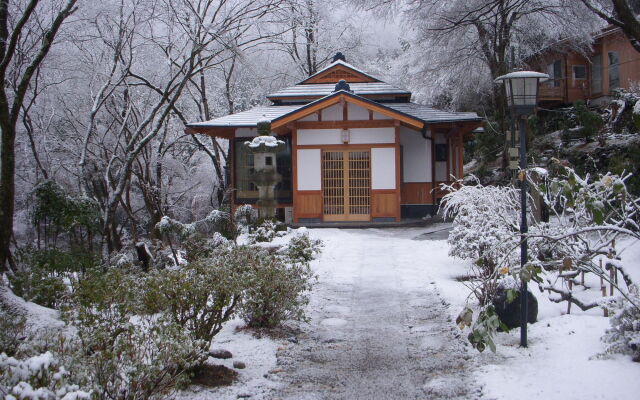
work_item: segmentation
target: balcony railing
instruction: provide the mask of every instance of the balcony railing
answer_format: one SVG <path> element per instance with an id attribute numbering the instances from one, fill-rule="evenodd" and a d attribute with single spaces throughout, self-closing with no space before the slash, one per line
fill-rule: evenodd
<path id="1" fill-rule="evenodd" d="M 547 81 L 540 84 L 539 91 L 539 101 L 566 101 L 565 97 L 566 79 L 562 78 L 560 79 L 551 79 Z"/>

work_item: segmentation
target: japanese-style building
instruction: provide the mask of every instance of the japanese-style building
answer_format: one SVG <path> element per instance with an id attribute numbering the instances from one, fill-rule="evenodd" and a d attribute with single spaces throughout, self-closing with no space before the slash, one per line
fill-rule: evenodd
<path id="1" fill-rule="evenodd" d="M 640 53 L 634 49 L 631 43 L 620 28 L 610 26 L 593 35 L 593 41 L 590 52 L 580 52 L 571 47 L 571 40 L 567 39 L 554 44 L 525 59 L 528 69 L 548 73 L 551 78 L 540 85 L 539 98 L 541 105 L 549 107 L 570 104 L 579 100 L 600 103 L 605 103 L 609 101 L 614 90 L 619 89 L 628 89 L 633 85 L 640 81 Z"/>
<path id="2" fill-rule="evenodd" d="M 449 182 L 463 175 L 463 142 L 483 121 L 474 113 L 457 113 L 441 111 L 409 101 L 412 93 L 379 80 L 347 63 L 339 52 L 331 65 L 297 84 L 267 96 L 272 104 L 203 122 L 187 124 L 186 132 L 228 139 L 231 164 L 230 185 L 233 189 L 232 205 L 254 204 L 259 193 L 250 180 L 254 158 L 243 143 L 256 135 L 256 123 L 265 118 L 271 120 L 272 132 L 286 143 L 286 150 L 278 153 L 276 161 L 277 169 L 282 178 L 275 191 L 278 206 L 289 221 L 298 224 L 344 221 L 381 222 L 399 221 L 403 218 L 419 218 L 435 211 L 441 194 L 434 190 L 441 182 Z"/>

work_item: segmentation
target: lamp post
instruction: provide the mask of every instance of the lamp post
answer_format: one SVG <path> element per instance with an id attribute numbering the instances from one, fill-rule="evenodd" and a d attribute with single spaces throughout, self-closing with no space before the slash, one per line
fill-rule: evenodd
<path id="1" fill-rule="evenodd" d="M 519 175 L 521 194 L 521 220 L 520 224 L 521 244 L 521 269 L 525 266 L 528 258 L 527 251 L 527 241 L 525 236 L 528 230 L 526 210 L 527 206 L 527 183 L 524 171 L 527 167 L 526 146 L 526 118 L 535 111 L 538 97 L 538 90 L 539 82 L 547 81 L 549 77 L 547 74 L 531 71 L 515 71 L 495 79 L 494 83 L 504 83 L 506 91 L 507 101 L 513 117 L 518 120 L 518 129 L 520 134 L 519 167 L 521 171 Z M 528 298 L 527 282 L 522 280 L 520 290 L 520 319 L 521 337 L 520 343 L 522 347 L 527 347 Z"/>

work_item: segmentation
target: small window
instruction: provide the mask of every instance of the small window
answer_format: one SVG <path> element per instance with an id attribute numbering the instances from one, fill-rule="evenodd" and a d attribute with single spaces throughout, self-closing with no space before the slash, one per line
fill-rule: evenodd
<path id="1" fill-rule="evenodd" d="M 447 161 L 447 145 L 445 144 L 436 144 L 435 147 L 435 161 Z"/>
<path id="2" fill-rule="evenodd" d="M 587 70 L 585 65 L 574 65 L 573 68 L 573 79 L 576 80 L 586 80 L 587 78 Z"/>
<path id="3" fill-rule="evenodd" d="M 602 93 L 602 56 L 599 54 L 593 56 L 592 61 L 591 87 L 592 93 Z"/>
<path id="4" fill-rule="evenodd" d="M 609 88 L 610 90 L 614 89 L 619 88 L 620 84 L 620 73 L 619 66 L 620 62 L 618 52 L 608 52 L 609 60 Z"/>
<path id="5" fill-rule="evenodd" d="M 265 165 L 268 166 L 272 166 L 273 164 L 273 160 L 271 156 L 267 156 L 266 158 L 265 156 Z"/>

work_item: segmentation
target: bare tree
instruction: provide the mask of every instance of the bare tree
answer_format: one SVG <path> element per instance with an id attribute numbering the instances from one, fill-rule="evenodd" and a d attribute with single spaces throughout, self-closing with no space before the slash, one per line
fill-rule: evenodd
<path id="1" fill-rule="evenodd" d="M 15 197 L 15 144 L 17 132 L 16 126 L 31 87 L 32 79 L 49 52 L 63 23 L 76 9 L 76 0 L 69 0 L 53 7 L 49 4 L 39 7 L 40 0 L 31 0 L 23 4 L 12 3 L 8 0 L 0 0 L 0 128 L 2 132 L 0 153 L 0 271 L 4 271 L 5 266 L 10 257 L 10 239 L 13 233 Z M 46 14 L 53 8 L 53 15 Z"/>
<path id="2" fill-rule="evenodd" d="M 636 51 L 640 52 L 640 20 L 638 16 L 640 13 L 640 0 L 581 0 L 582 3 L 591 11 L 608 23 L 621 28 L 624 33 L 628 38 Z"/>

